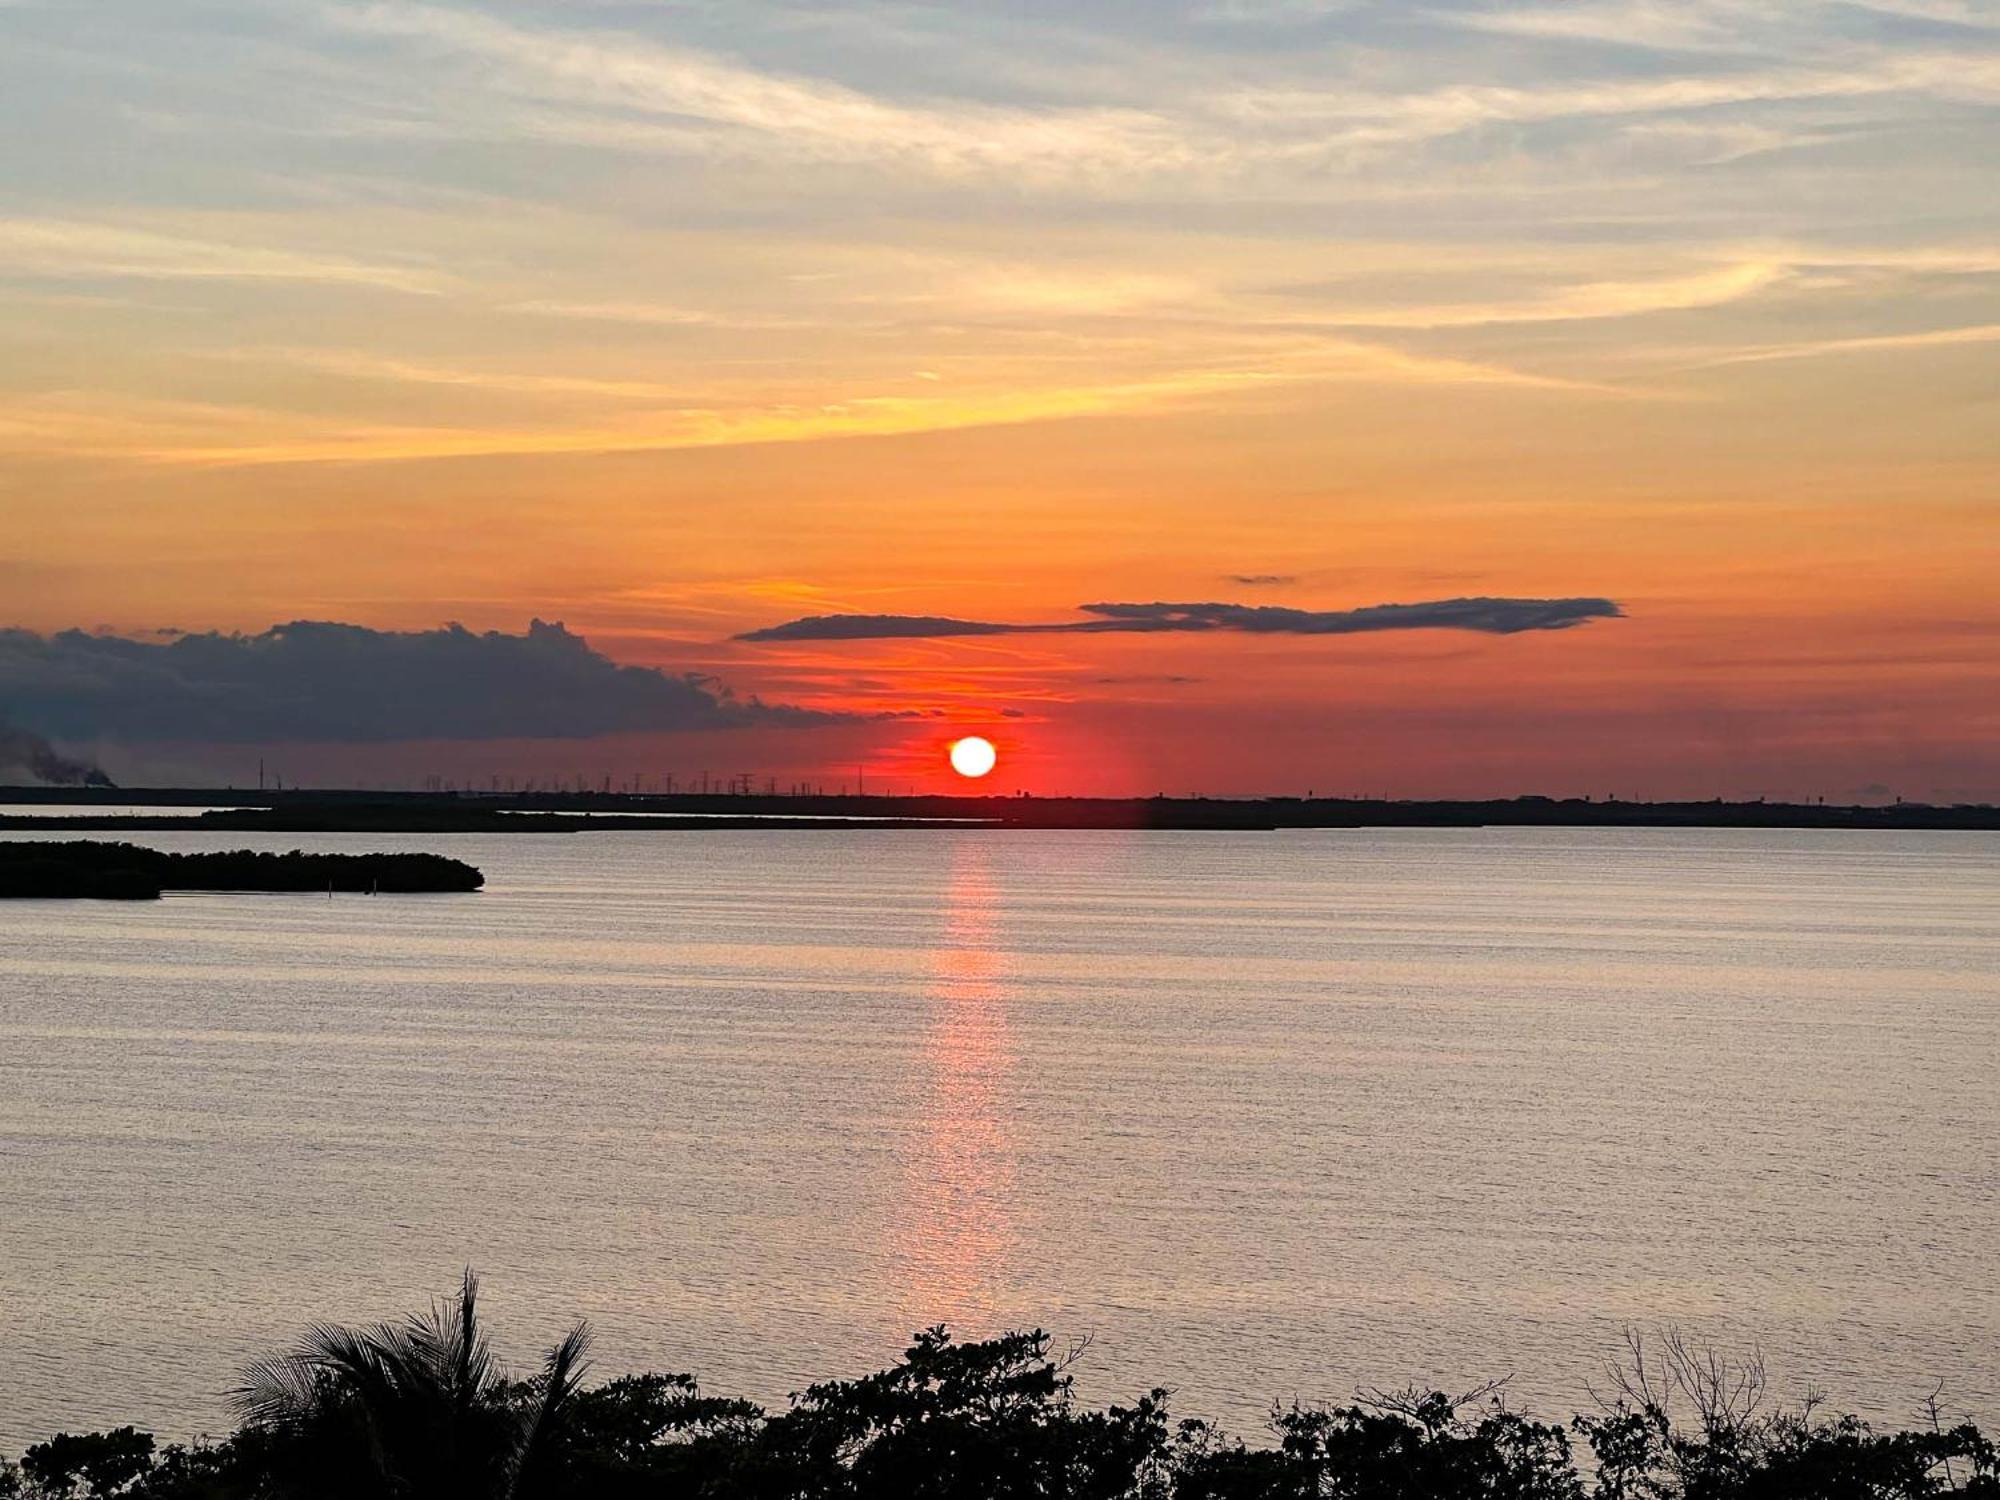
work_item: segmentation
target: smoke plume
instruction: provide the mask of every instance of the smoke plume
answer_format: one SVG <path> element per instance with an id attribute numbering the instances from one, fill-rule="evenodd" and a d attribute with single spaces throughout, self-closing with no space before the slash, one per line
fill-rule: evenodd
<path id="1" fill-rule="evenodd" d="M 0 722 L 0 772 L 16 768 L 23 770 L 38 781 L 54 785 L 94 787 L 110 787 L 115 784 L 98 766 L 59 754 L 41 735 Z"/>

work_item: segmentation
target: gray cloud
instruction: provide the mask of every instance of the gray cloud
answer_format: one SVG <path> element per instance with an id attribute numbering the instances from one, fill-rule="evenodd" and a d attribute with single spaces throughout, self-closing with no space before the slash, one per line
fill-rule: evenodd
<path id="1" fill-rule="evenodd" d="M 742 641 L 837 640 L 1043 634 L 1238 632 L 1256 634 L 1332 635 L 1394 630 L 1451 629 L 1497 634 L 1569 628 L 1593 619 L 1622 617 L 1616 602 L 1601 598 L 1532 599 L 1462 598 L 1411 604 L 1386 604 L 1346 610 L 1317 611 L 1230 603 L 1093 603 L 1078 607 L 1094 619 L 1046 623 L 999 623 L 926 616 L 878 615 L 836 615 L 805 617 L 740 635 Z"/>
<path id="2" fill-rule="evenodd" d="M 961 620 L 948 617 L 856 614 L 807 617 L 738 635 L 735 639 L 745 641 L 815 640 L 910 638 L 994 635 L 1079 628 L 1075 626 L 1019 625 Z"/>
<path id="3" fill-rule="evenodd" d="M 618 732 L 810 725 L 840 721 L 844 716 L 735 698 L 713 678 L 616 664 L 559 624 L 535 620 L 525 634 L 475 633 L 455 624 L 430 631 L 390 632 L 331 622 L 296 621 L 254 635 L 192 634 L 161 642 L 67 631 L 45 637 L 23 630 L 0 630 L 0 707 L 14 718 L 62 738 L 237 743 L 274 741 L 375 742 L 418 739 L 578 738 Z"/>
<path id="4" fill-rule="evenodd" d="M 1229 581 L 1245 586 L 1273 586 L 1288 585 L 1297 582 L 1297 576 L 1290 574 L 1261 573 L 1257 574 L 1228 574 Z"/>

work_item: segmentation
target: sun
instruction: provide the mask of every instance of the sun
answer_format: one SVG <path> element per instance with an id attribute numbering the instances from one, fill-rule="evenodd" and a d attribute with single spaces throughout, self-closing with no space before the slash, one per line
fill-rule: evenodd
<path id="1" fill-rule="evenodd" d="M 974 779 L 985 776 L 993 770 L 997 761 L 997 752 L 991 742 L 982 737 L 972 736 L 953 741 L 949 750 L 949 759 L 954 770 L 962 776 Z"/>

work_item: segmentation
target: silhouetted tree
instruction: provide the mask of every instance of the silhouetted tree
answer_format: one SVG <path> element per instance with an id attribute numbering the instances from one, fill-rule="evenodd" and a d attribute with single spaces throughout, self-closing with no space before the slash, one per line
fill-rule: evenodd
<path id="1" fill-rule="evenodd" d="M 1565 1433 L 1509 1410 L 1497 1399 L 1498 1386 L 1489 1385 L 1455 1398 L 1436 1392 L 1370 1392 L 1360 1404 L 1334 1409 L 1295 1406 L 1272 1413 L 1279 1444 L 1275 1451 L 1211 1445 L 1183 1462 L 1176 1496 L 1194 1500 L 1288 1500 L 1325 1496 L 1366 1496 L 1373 1500 L 1459 1500 L 1505 1496 L 1512 1500 L 1580 1500 L 1584 1493 Z"/>
<path id="2" fill-rule="evenodd" d="M 494 1358 L 477 1314 L 477 1278 L 467 1270 L 457 1298 L 437 1301 L 428 1314 L 359 1330 L 317 1324 L 295 1352 L 253 1364 L 233 1398 L 248 1427 L 268 1438 L 273 1495 L 301 1500 L 421 1497 L 425 1500 L 520 1500 L 550 1492 L 559 1432 L 578 1390 L 589 1340 L 587 1326 L 577 1324 L 549 1354 L 538 1378 L 524 1386 L 509 1382 Z"/>
<path id="3" fill-rule="evenodd" d="M 555 1461 L 561 1471 L 562 1493 L 597 1496 L 612 1500 L 628 1497 L 708 1493 L 743 1465 L 766 1419 L 763 1409 L 747 1401 L 703 1396 L 693 1375 L 645 1374 L 622 1377 L 594 1390 L 580 1391 L 568 1409 Z"/>
<path id="4" fill-rule="evenodd" d="M 1158 1486 L 1146 1486 L 1148 1472 L 1166 1445 L 1165 1393 L 1156 1391 L 1132 1407 L 1082 1414 L 1075 1411 L 1068 1367 L 1082 1347 L 1060 1362 L 1049 1358 L 1049 1336 L 1037 1330 L 980 1343 L 956 1344 L 941 1325 L 920 1333 L 899 1364 L 867 1377 L 812 1386 L 766 1426 L 743 1494 L 828 1497 L 897 1495 L 914 1500 L 1037 1500 L 1042 1497 L 1106 1500 L 1137 1493 L 1166 1493 L 1163 1473 Z"/>

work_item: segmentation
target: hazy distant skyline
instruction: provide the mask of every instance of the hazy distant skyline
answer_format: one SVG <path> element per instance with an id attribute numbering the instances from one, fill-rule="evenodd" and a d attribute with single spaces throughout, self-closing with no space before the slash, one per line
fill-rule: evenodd
<path id="1" fill-rule="evenodd" d="M 994 790 L 1863 795 L 2000 799 L 2000 194 L 2000 8 L 1971 0 L 1407 5 L 1320 0 L 985 5 L 701 3 L 0 3 L 0 110 L 16 143 L 0 175 L 0 621 L 46 642 L 73 628 L 149 641 L 310 621 L 428 640 L 448 622 L 525 641 L 530 619 L 560 620 L 608 664 L 657 668 L 694 720 L 606 720 L 591 748 L 545 744 L 549 702 L 511 704 L 499 656 L 483 732 L 409 744 L 342 726 L 386 707 L 327 691 L 310 739 L 280 739 L 295 775 L 698 768 L 834 778 L 856 765 L 941 788 L 943 737 L 979 731 L 1002 745 Z M 240 765 L 241 745 L 124 712 L 37 724 L 132 774 L 219 774 Z M 1353 611 L 1464 600 L 1614 604 L 1553 629 L 1424 617 L 1350 629 Z M 0 654 L 0 719 L 52 669 L 19 638 Z M 1076 619 L 1080 601 L 1224 615 Z M 896 628 L 799 624 L 865 615 Z"/>

